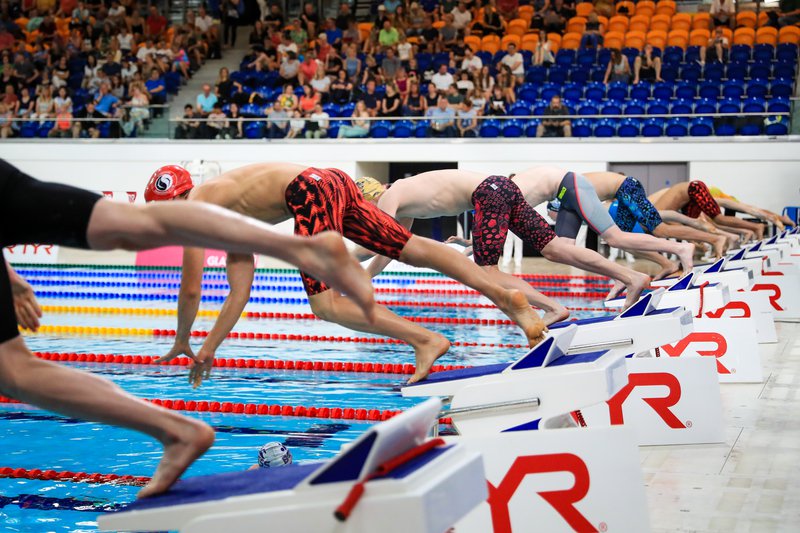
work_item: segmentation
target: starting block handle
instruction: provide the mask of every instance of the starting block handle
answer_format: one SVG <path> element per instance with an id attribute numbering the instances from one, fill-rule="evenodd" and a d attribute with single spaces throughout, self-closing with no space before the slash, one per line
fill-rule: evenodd
<path id="1" fill-rule="evenodd" d="M 453 415 L 508 409 L 508 408 L 533 406 L 537 407 L 542 404 L 540 398 L 536 397 L 537 398 L 531 398 L 511 401 L 477 405 L 473 406 L 443 410 L 439 412 L 439 417 L 449 417 Z"/>
<path id="2" fill-rule="evenodd" d="M 567 352 L 570 355 L 590 351 L 595 351 L 608 350 L 625 346 L 629 346 L 633 344 L 633 338 L 627 338 L 607 342 L 589 343 L 570 346 Z"/>

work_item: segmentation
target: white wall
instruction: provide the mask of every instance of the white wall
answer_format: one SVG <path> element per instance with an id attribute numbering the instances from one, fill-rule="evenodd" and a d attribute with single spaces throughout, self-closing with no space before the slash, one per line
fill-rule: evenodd
<path id="1" fill-rule="evenodd" d="M 386 172 L 388 162 L 456 162 L 460 168 L 482 171 L 494 174 L 506 174 L 539 164 L 557 164 L 579 172 L 605 169 L 609 162 L 689 162 L 690 177 L 703 180 L 747 201 L 776 211 L 787 205 L 800 205 L 800 139 L 737 139 L 723 141 L 708 139 L 645 139 L 632 141 L 617 139 L 599 141 L 586 139 L 522 141 L 444 141 L 429 139 L 418 140 L 289 142 L 181 142 L 162 140 L 72 142 L 44 141 L 37 142 L 7 141 L 0 142 L 0 156 L 38 178 L 72 184 L 94 190 L 141 191 L 152 172 L 161 165 L 196 159 L 219 161 L 223 171 L 257 161 L 295 161 L 314 166 L 335 166 L 351 174 Z"/>

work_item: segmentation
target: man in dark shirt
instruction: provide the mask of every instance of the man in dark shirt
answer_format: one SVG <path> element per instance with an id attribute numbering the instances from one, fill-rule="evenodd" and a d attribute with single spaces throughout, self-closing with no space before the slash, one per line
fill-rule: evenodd
<path id="1" fill-rule="evenodd" d="M 543 119 L 537 129 L 537 137 L 571 137 L 571 122 L 567 119 Z M 544 112 L 544 116 L 561 116 L 569 114 L 568 110 L 562 104 L 560 96 L 556 95 L 552 97 L 550 105 Z"/>
<path id="2" fill-rule="evenodd" d="M 105 118 L 103 114 L 96 110 L 94 102 L 89 101 L 85 108 L 76 114 L 75 118 L 80 119 L 88 119 L 75 121 L 72 127 L 72 138 L 81 138 L 82 131 L 87 133 L 88 137 L 95 139 L 100 137 L 100 133 L 98 120 L 89 120 L 92 119 L 101 119 Z"/>
<path id="3" fill-rule="evenodd" d="M 105 64 L 101 68 L 106 74 L 110 78 L 121 73 L 122 69 L 122 65 L 114 60 L 114 53 L 109 53 L 106 60 Z"/>
<path id="4" fill-rule="evenodd" d="M 425 20 L 420 36 L 421 36 L 426 44 L 435 43 L 439 42 L 440 38 L 440 34 L 438 30 L 433 27 L 433 23 L 432 19 L 429 15 Z"/>
<path id="5" fill-rule="evenodd" d="M 184 113 L 182 121 L 176 128 L 175 139 L 194 139 L 200 137 L 200 122 L 196 120 L 196 116 L 194 112 L 194 107 L 190 104 L 186 104 L 184 108 Z"/>
<path id="6" fill-rule="evenodd" d="M 273 4 L 270 8 L 270 13 L 264 17 L 264 21 L 267 27 L 271 28 L 276 31 L 280 31 L 283 27 L 284 19 L 279 7 L 277 4 Z"/>
<path id="7" fill-rule="evenodd" d="M 353 16 L 350 11 L 350 8 L 347 2 L 341 2 L 339 8 L 339 12 L 336 18 L 336 27 L 343 32 L 348 29 L 349 22 L 352 20 L 355 20 Z"/>
<path id="8" fill-rule="evenodd" d="M 374 80 L 369 80 L 366 85 L 366 91 L 359 100 L 364 101 L 365 106 L 371 117 L 376 117 L 378 110 L 378 106 L 380 101 L 375 91 L 376 85 Z"/>

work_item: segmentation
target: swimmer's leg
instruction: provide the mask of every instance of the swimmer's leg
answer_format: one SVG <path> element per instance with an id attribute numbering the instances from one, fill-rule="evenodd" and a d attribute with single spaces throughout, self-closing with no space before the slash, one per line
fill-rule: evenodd
<path id="1" fill-rule="evenodd" d="M 164 454 L 152 479 L 140 493 L 140 497 L 153 495 L 164 491 L 175 482 L 191 463 L 205 452 L 214 442 L 214 432 L 210 427 L 201 422 L 156 406 L 127 394 L 111 382 L 91 374 L 38 359 L 26 347 L 22 338 L 19 336 L 0 344 L 0 392 L 23 402 L 72 417 L 120 426 L 143 432 L 159 440 L 164 446 Z"/>
<path id="2" fill-rule="evenodd" d="M 416 372 L 409 381 L 411 383 L 425 379 L 436 360 L 449 350 L 450 342 L 441 335 L 426 329 L 397 315 L 388 309 L 378 304 L 375 308 L 375 322 L 368 322 L 353 302 L 331 290 L 327 290 L 316 294 L 309 295 L 309 303 L 314 314 L 320 318 L 355 330 L 383 335 L 402 340 L 414 347 L 416 360 Z"/>
<path id="3" fill-rule="evenodd" d="M 564 320 L 569 317 L 569 310 L 558 302 L 546 296 L 537 290 L 524 280 L 516 276 L 511 275 L 501 271 L 495 264 L 491 266 L 483 266 L 482 268 L 494 282 L 507 289 L 516 289 L 523 293 L 530 304 L 545 311 L 545 314 L 542 319 L 547 326 L 559 321 Z"/>
<path id="4" fill-rule="evenodd" d="M 624 232 L 614 224 L 600 235 L 611 246 L 618 248 L 629 250 L 635 250 L 647 252 L 664 252 L 674 254 L 678 257 L 684 270 L 688 272 L 692 269 L 693 263 L 694 245 L 687 243 L 680 243 L 658 238 L 648 234 L 630 233 Z"/>
<path id="5" fill-rule="evenodd" d="M 680 224 L 667 223 L 663 223 L 656 226 L 653 231 L 653 235 L 663 238 L 673 238 L 686 240 L 706 242 L 713 246 L 715 255 L 718 258 L 722 257 L 727 249 L 728 245 L 728 240 L 724 235 L 711 233 Z"/>

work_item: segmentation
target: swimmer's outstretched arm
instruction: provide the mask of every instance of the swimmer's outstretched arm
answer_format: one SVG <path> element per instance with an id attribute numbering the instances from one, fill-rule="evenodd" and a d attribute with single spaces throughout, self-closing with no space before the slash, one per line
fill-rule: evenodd
<path id="1" fill-rule="evenodd" d="M 155 362 L 167 362 L 180 355 L 186 355 L 197 362 L 197 358 L 191 348 L 190 343 L 191 330 L 199 309 L 201 298 L 201 290 L 204 261 L 204 249 L 191 247 L 184 248 L 181 276 L 181 282 L 178 299 L 177 322 L 176 336 L 173 346 L 167 354 L 159 358 Z"/>
<path id="2" fill-rule="evenodd" d="M 783 223 L 778 216 L 770 212 L 754 206 L 733 200 L 724 198 L 714 198 L 721 207 L 745 213 L 760 219 L 761 220 L 775 224 L 781 231 L 783 228 Z"/>
<path id="3" fill-rule="evenodd" d="M 699 230 L 711 233 L 716 233 L 716 228 L 713 224 L 689 217 L 673 210 L 659 210 L 659 214 L 665 222 L 673 222 L 682 224 L 693 228 Z"/>
<path id="4" fill-rule="evenodd" d="M 23 327 L 34 331 L 38 330 L 40 324 L 39 319 L 42 315 L 42 311 L 36 299 L 35 294 L 32 288 L 25 279 L 18 275 L 7 261 L 4 262 L 9 275 L 14 307 L 18 323 Z"/>
<path id="5" fill-rule="evenodd" d="M 397 219 L 396 215 L 398 208 L 398 202 L 396 198 L 385 193 L 378 199 L 376 206 L 386 213 L 396 219 L 401 225 L 410 230 L 414 222 L 414 218 L 401 218 Z M 376 255 L 367 268 L 368 275 L 374 277 L 381 273 L 392 260 L 392 259 L 384 256 Z"/>

